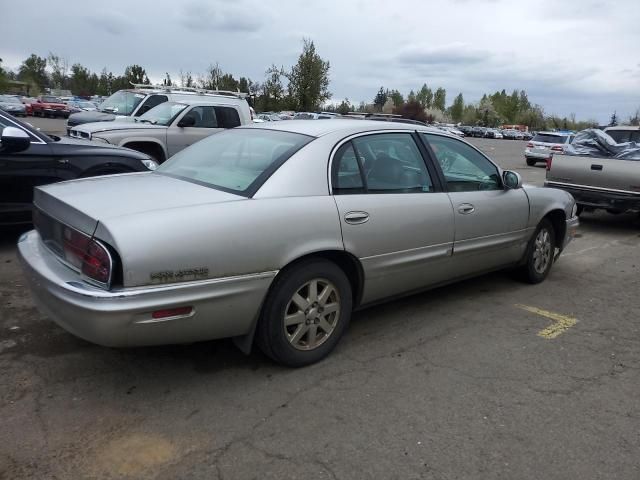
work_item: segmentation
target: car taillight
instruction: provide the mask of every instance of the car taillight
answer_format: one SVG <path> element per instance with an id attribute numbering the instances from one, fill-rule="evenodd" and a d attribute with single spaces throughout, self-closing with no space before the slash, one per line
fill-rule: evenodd
<path id="1" fill-rule="evenodd" d="M 553 159 L 554 158 L 550 157 L 546 159 L 546 171 L 550 171 L 552 165 L 552 161 Z"/>
<path id="2" fill-rule="evenodd" d="M 561 152 L 563 151 L 563 147 L 559 145 L 555 145 L 551 147 L 551 150 L 555 151 L 559 151 Z"/>
<path id="3" fill-rule="evenodd" d="M 528 148 L 532 148 L 535 146 L 531 143 L 528 143 L 526 147 Z"/>
<path id="4" fill-rule="evenodd" d="M 64 259 L 73 266 L 79 269 L 84 276 L 108 287 L 111 281 L 112 267 L 112 258 L 108 251 L 101 243 L 82 233 L 68 227 L 64 227 L 63 234 L 63 247 Z"/>

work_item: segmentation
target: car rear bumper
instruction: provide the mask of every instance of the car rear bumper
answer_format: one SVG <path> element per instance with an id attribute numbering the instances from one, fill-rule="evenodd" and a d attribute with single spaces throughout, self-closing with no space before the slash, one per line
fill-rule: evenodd
<path id="1" fill-rule="evenodd" d="M 627 210 L 640 211 L 640 192 L 636 193 L 630 193 L 578 186 L 564 184 L 559 182 L 545 181 L 545 186 L 564 190 L 573 196 L 577 204 L 588 207 L 627 211 Z"/>
<path id="2" fill-rule="evenodd" d="M 532 150 L 526 149 L 524 153 L 524 156 L 528 159 L 532 159 L 539 160 L 541 161 L 546 160 L 551 157 L 551 155 L 550 151 L 545 151 L 539 152 Z"/>
<path id="3" fill-rule="evenodd" d="M 184 343 L 243 335 L 248 333 L 259 313 L 261 305 L 271 283 L 277 272 L 270 272 L 174 284 L 131 288 L 113 291 L 102 290 L 82 282 L 78 274 L 62 264 L 42 243 L 36 230 L 22 235 L 18 243 L 19 257 L 34 299 L 40 309 L 64 329 L 77 336 L 91 342 L 106 346 L 119 347 Z M 152 318 L 152 311 L 188 306 L 193 308 L 189 314 L 159 319 Z"/>

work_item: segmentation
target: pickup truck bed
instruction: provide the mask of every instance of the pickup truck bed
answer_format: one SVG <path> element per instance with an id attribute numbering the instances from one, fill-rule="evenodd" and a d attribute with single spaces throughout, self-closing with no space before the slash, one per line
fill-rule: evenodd
<path id="1" fill-rule="evenodd" d="M 624 211 L 640 211 L 640 160 L 625 160 L 613 158 L 604 158 L 556 154 L 548 164 L 546 177 L 545 186 L 562 189 L 573 195 L 578 206 L 593 208 L 601 208 L 611 211 L 619 212 Z"/>

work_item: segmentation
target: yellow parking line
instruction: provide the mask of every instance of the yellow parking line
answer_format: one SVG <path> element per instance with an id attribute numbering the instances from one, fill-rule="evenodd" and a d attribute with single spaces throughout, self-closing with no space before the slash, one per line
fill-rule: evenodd
<path id="1" fill-rule="evenodd" d="M 544 329 L 540 330 L 537 334 L 539 336 L 546 339 L 551 339 L 555 338 L 577 323 L 578 319 L 537 308 L 525 305 L 518 304 L 515 306 L 529 312 L 537 314 L 551 319 L 555 321 L 555 323 Z"/>

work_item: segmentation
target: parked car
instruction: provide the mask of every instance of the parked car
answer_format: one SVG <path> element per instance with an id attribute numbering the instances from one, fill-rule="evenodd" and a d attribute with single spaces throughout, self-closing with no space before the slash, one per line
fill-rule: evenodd
<path id="1" fill-rule="evenodd" d="M 72 127 L 69 136 L 126 147 L 146 153 L 161 163 L 184 148 L 210 135 L 251 122 L 248 105 L 245 100 L 228 96 L 209 96 L 191 95 L 178 102 L 163 102 L 139 117 L 116 122 L 98 122 Z"/>
<path id="2" fill-rule="evenodd" d="M 464 133 L 465 136 L 472 136 L 473 127 L 469 126 L 464 126 L 464 125 L 458 127 L 458 130 Z"/>
<path id="3" fill-rule="evenodd" d="M 454 127 L 446 126 L 437 126 L 438 129 L 456 136 L 460 137 L 464 137 L 465 135 L 463 132 Z"/>
<path id="4" fill-rule="evenodd" d="M 545 186 L 561 189 L 569 193 L 575 198 L 578 205 L 578 215 L 585 209 L 604 209 L 610 213 L 616 214 L 629 211 L 640 212 L 640 153 L 633 147 L 628 148 L 623 157 L 604 156 L 607 149 L 597 143 L 602 140 L 613 145 L 612 151 L 624 150 L 624 145 L 616 145 L 613 137 L 605 136 L 601 131 L 585 130 L 577 134 L 574 144 L 582 144 L 582 148 L 570 148 L 568 154 L 558 153 L 548 159 Z"/>
<path id="5" fill-rule="evenodd" d="M 31 104 L 33 116 L 48 117 L 56 117 L 69 118 L 70 112 L 67 106 L 59 97 L 44 95 L 38 97 L 35 103 Z"/>
<path id="6" fill-rule="evenodd" d="M 523 131 L 525 132 L 520 132 L 522 135 L 522 139 L 528 141 L 533 139 L 534 135 L 534 133 L 529 131 Z"/>
<path id="7" fill-rule="evenodd" d="M 66 103 L 71 113 L 76 113 L 86 111 L 97 111 L 97 106 L 93 103 L 88 101 L 82 100 L 71 100 Z"/>
<path id="8" fill-rule="evenodd" d="M 17 116 L 21 116 L 26 117 L 26 108 L 24 104 L 16 97 L 11 95 L 0 95 L 0 110 L 4 111 L 12 115 Z"/>
<path id="9" fill-rule="evenodd" d="M 501 133 L 496 129 L 492 129 L 490 128 L 485 130 L 484 136 L 485 138 L 502 139 L 503 137 L 502 133 Z"/>
<path id="10" fill-rule="evenodd" d="M 622 126 L 608 127 L 603 131 L 613 138 L 616 143 L 623 143 L 632 141 L 635 142 L 640 143 L 640 126 L 630 126 Z"/>
<path id="11" fill-rule="evenodd" d="M 255 341 L 273 360 L 289 366 L 304 366 L 324 358 L 336 345 L 348 326 L 352 311 L 383 300 L 493 270 L 516 267 L 531 284 L 543 281 L 578 225 L 573 198 L 560 190 L 524 187 L 518 173 L 502 170 L 479 150 L 460 139 L 428 127 L 344 119 L 331 122 L 294 121 L 253 124 L 215 134 L 180 152 L 152 173 L 114 176 L 36 188 L 35 230 L 20 237 L 18 248 L 28 283 L 43 312 L 71 333 L 101 345 L 122 346 L 180 343 L 234 336 L 237 345 L 247 352 Z"/>
<path id="12" fill-rule="evenodd" d="M 178 102 L 196 96 L 211 96 L 219 99 L 224 97 L 244 100 L 248 94 L 219 90 L 209 90 L 158 85 L 145 85 L 137 84 L 131 89 L 120 90 L 109 97 L 100 104 L 97 111 L 76 113 L 71 115 L 67 123 L 68 134 L 73 127 L 87 123 L 102 122 L 108 122 L 127 117 L 139 117 L 161 103 L 171 101 Z M 247 122 L 252 121 L 250 113 Z"/>
<path id="13" fill-rule="evenodd" d="M 85 141 L 46 135 L 0 111 L 0 225 L 27 223 L 31 221 L 31 206 L 34 187 L 60 181 L 92 176 L 118 173 L 147 171 L 158 166 L 148 156 L 132 150 L 97 144 Z M 113 192 L 108 197 L 113 198 Z"/>
<path id="14" fill-rule="evenodd" d="M 538 132 L 530 142 L 526 146 L 524 153 L 526 164 L 533 167 L 537 162 L 545 162 L 555 153 L 563 151 L 571 142 L 573 135 L 555 132 Z"/>
<path id="15" fill-rule="evenodd" d="M 472 136 L 481 138 L 484 137 L 486 129 L 485 127 L 473 127 L 472 132 Z"/>
<path id="16" fill-rule="evenodd" d="M 23 104 L 24 103 L 26 116 L 32 116 L 33 114 L 32 108 L 32 104 L 37 102 L 37 98 L 27 97 L 21 97 L 20 99 Z"/>
<path id="17" fill-rule="evenodd" d="M 257 118 L 267 122 L 276 121 L 281 121 L 282 119 L 279 115 L 272 113 L 262 113 L 257 116 Z"/>

